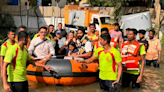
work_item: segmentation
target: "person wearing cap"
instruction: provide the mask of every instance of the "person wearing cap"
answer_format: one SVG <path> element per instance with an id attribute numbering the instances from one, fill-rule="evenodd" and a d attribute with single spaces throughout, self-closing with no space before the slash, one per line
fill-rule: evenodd
<path id="1" fill-rule="evenodd" d="M 56 36 L 56 31 L 61 31 L 61 33 L 62 37 L 66 37 L 67 36 L 67 32 L 63 29 L 62 28 L 62 23 L 58 23 L 58 29 L 54 32 L 55 34 L 54 35 Z"/>
<path id="2" fill-rule="evenodd" d="M 119 24 L 117 23 L 115 23 L 114 30 L 110 30 L 109 33 L 111 37 L 111 41 L 110 45 L 114 47 L 115 49 L 118 44 L 119 48 L 121 48 L 122 42 L 122 33 L 123 32 L 119 31 Z"/>
<path id="3" fill-rule="evenodd" d="M 32 40 L 30 45 L 28 49 L 28 52 L 32 55 L 34 56 L 31 58 L 35 59 L 33 58 L 35 57 L 42 58 L 40 57 L 44 58 L 44 56 L 47 60 L 51 58 L 51 56 L 55 55 L 55 51 L 52 43 L 49 39 L 46 38 L 47 32 L 47 28 L 45 27 L 41 27 L 39 30 L 39 32 L 40 36 Z"/>
<path id="4" fill-rule="evenodd" d="M 77 40 L 78 50 L 79 50 L 77 55 L 71 55 L 74 57 L 87 58 L 91 57 L 93 48 L 91 41 L 87 38 L 85 34 L 85 30 L 83 29 L 78 29 L 77 34 L 78 39 Z"/>
<path id="5" fill-rule="evenodd" d="M 62 32 L 58 30 L 57 32 L 56 30 L 56 38 L 55 36 L 53 40 L 54 42 L 54 46 L 56 55 L 65 55 L 66 51 L 64 44 L 66 42 L 66 38 L 64 37 L 62 37 Z"/>
<path id="6" fill-rule="evenodd" d="M 139 42 L 144 44 L 145 46 L 145 47 L 146 52 L 149 46 L 148 42 L 145 38 L 145 35 L 146 31 L 144 30 L 139 30 L 139 38 L 141 39 L 138 40 Z"/>

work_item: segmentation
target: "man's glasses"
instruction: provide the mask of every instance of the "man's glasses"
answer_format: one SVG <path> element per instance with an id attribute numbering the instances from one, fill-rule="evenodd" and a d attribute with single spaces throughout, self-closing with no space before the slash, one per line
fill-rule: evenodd
<path id="1" fill-rule="evenodd" d="M 45 33 L 46 34 L 48 32 L 41 32 L 39 33 L 44 34 Z"/>

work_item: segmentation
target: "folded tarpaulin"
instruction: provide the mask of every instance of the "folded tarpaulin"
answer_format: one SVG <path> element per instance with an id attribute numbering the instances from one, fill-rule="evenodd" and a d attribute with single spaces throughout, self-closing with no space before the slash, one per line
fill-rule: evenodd
<path id="1" fill-rule="evenodd" d="M 125 33 L 127 28 L 134 28 L 138 30 L 143 29 L 145 30 L 151 27 L 152 27 L 151 19 L 150 12 L 151 11 L 148 11 L 144 12 L 133 14 L 121 16 L 121 23 L 122 21 L 121 29 L 123 29 L 125 35 Z M 148 38 L 148 31 L 145 36 L 145 38 Z M 139 39 L 139 36 L 137 36 L 137 39 Z"/>

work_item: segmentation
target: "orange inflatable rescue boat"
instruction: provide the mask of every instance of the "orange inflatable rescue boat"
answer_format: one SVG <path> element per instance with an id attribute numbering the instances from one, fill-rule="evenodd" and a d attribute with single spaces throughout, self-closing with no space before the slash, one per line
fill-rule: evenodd
<path id="1" fill-rule="evenodd" d="M 30 80 L 40 83 L 48 84 L 49 85 L 53 85 L 57 84 L 70 86 L 73 85 L 78 85 L 89 84 L 95 82 L 97 80 L 98 74 L 97 69 L 98 71 L 98 65 L 95 63 L 86 64 L 80 63 L 74 63 L 76 62 L 72 59 L 61 59 L 51 58 L 50 60 L 46 61 L 47 60 L 39 61 L 37 62 L 44 64 L 48 66 L 50 66 L 55 70 L 50 72 L 46 71 L 45 69 L 40 67 L 36 67 L 30 64 L 27 68 L 27 78 Z"/>

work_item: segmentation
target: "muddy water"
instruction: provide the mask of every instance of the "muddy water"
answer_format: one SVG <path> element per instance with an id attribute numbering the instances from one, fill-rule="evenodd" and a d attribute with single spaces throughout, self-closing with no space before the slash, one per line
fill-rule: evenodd
<path id="1" fill-rule="evenodd" d="M 145 67 L 144 75 L 143 78 L 143 82 L 141 84 L 141 89 L 137 90 L 134 90 L 130 88 L 132 87 L 126 88 L 121 88 L 121 92 L 164 92 L 164 64 L 161 64 L 159 69 L 158 67 L 158 69 L 153 67 L 154 66 L 149 67 Z M 55 89 L 55 86 L 51 86 L 47 85 L 34 82 L 29 80 L 29 84 L 30 92 L 102 92 L 101 91 L 99 87 L 99 83 L 97 82 L 91 84 L 78 86 L 56 86 L 56 87 Z M 0 78 L 0 92 L 4 92 L 3 90 L 2 81 Z M 57 87 L 58 91 L 56 91 L 56 89 Z"/>

